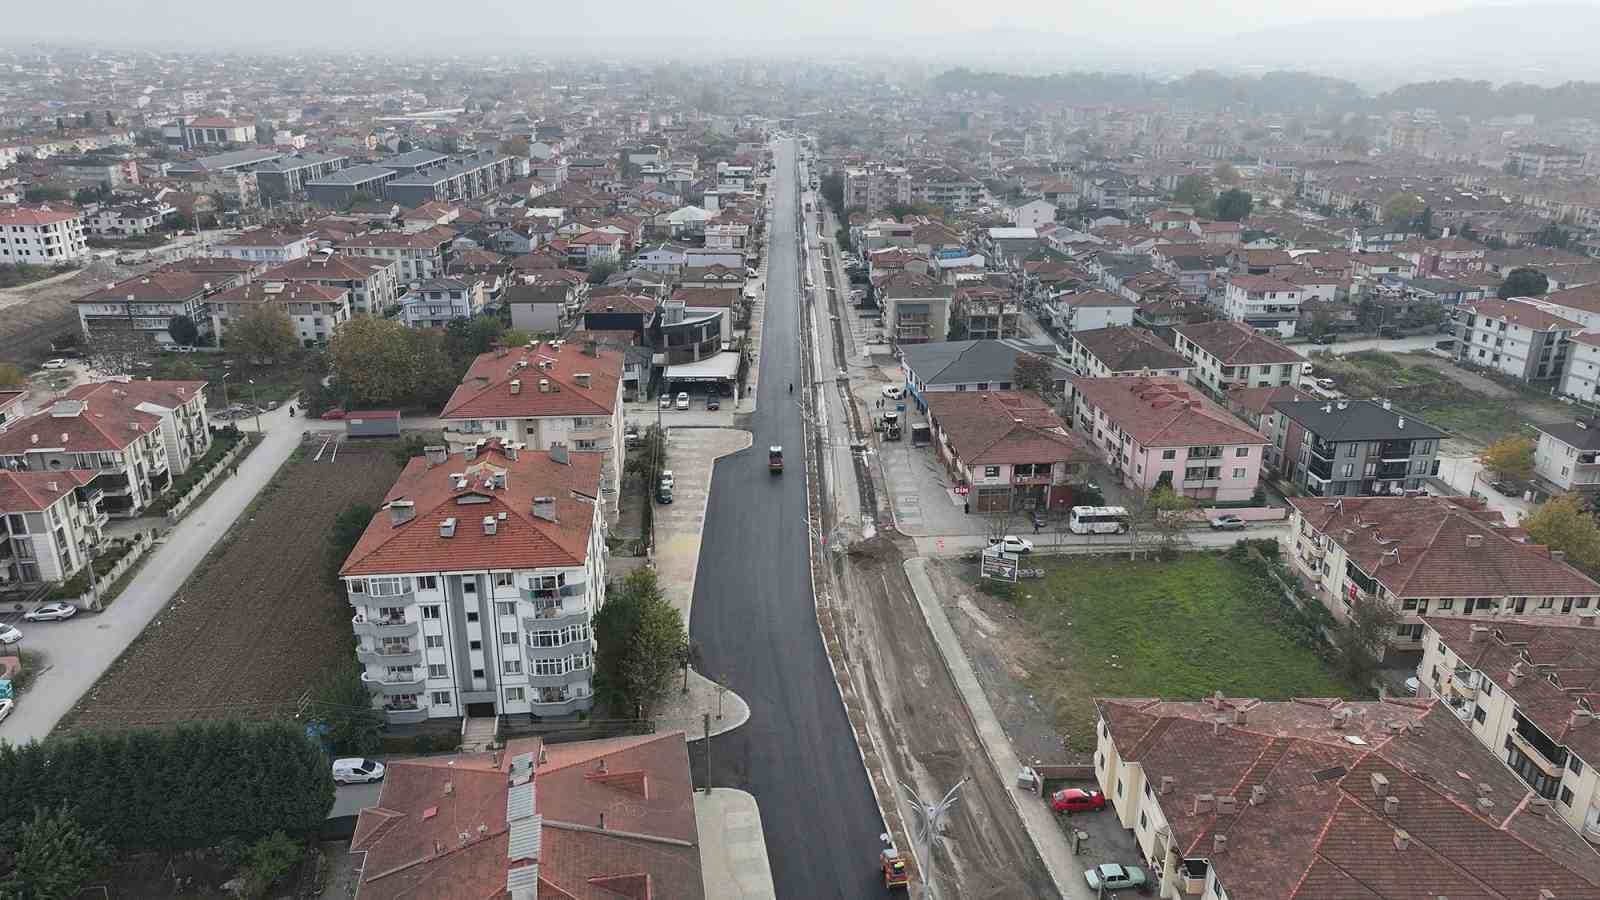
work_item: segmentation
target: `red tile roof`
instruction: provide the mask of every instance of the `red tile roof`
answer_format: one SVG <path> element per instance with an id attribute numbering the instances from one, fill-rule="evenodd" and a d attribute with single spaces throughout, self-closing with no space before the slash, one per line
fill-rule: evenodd
<path id="1" fill-rule="evenodd" d="M 1488 318 L 1502 319 L 1510 323 L 1538 331 L 1578 330 L 1582 327 L 1579 323 L 1550 313 L 1532 303 L 1515 299 L 1501 300 L 1481 300 L 1466 306 L 1467 311 Z"/>
<path id="2" fill-rule="evenodd" d="M 1302 362 L 1304 357 L 1280 342 L 1240 322 L 1228 321 L 1178 325 L 1174 330 L 1216 358 L 1221 365 L 1251 365 Z"/>
<path id="3" fill-rule="evenodd" d="M 944 435 L 965 465 L 992 465 L 1018 463 L 1087 463 L 1097 458 L 1080 437 L 1068 431 L 1064 422 L 1035 393 L 1014 391 L 987 392 L 930 392 L 925 394 L 932 422 Z"/>
<path id="4" fill-rule="evenodd" d="M 1271 276 L 1238 274 L 1230 276 L 1230 285 L 1250 293 L 1273 292 L 1295 292 L 1300 290 L 1299 286 Z"/>
<path id="5" fill-rule="evenodd" d="M 182 301 L 201 295 L 211 286 L 220 286 L 220 281 L 212 275 L 185 271 L 158 271 L 115 283 L 77 299 L 73 303 L 96 303 L 121 302 L 129 299 L 155 301 L 163 300 Z"/>
<path id="6" fill-rule="evenodd" d="M 1268 439 L 1239 422 L 1182 379 L 1163 376 L 1125 376 L 1105 378 L 1080 377 L 1070 379 L 1076 394 L 1089 405 L 1103 411 L 1112 422 L 1126 431 L 1143 447 L 1169 447 L 1207 445 L 1266 444 Z"/>
<path id="7" fill-rule="evenodd" d="M 79 486 L 87 484 L 99 475 L 98 470 L 70 470 L 27 472 L 16 472 L 0 469 L 0 511 L 11 512 L 43 511 Z"/>
<path id="8" fill-rule="evenodd" d="M 19 207 L 0 208 L 0 225 L 39 226 L 68 221 L 81 217 L 81 211 L 74 208 L 63 209 L 46 206 L 35 208 L 17 206 Z"/>
<path id="9" fill-rule="evenodd" d="M 553 349 L 547 341 L 534 348 L 521 347 L 482 354 L 471 365 L 439 416 L 446 419 L 527 418 L 546 416 L 609 416 L 614 412 L 623 365 L 623 355 L 599 347 L 591 357 L 579 343 L 567 342 Z M 580 386 L 577 375 L 589 374 L 589 387 Z M 541 379 L 549 382 L 549 392 L 539 391 Z M 512 393 L 514 380 L 520 382 L 520 393 Z"/>
<path id="10" fill-rule="evenodd" d="M 1165 702 L 1149 700 L 1100 700 L 1098 707 L 1122 760 L 1141 765 L 1147 785 L 1171 778 L 1168 795 L 1157 798 L 1179 857 L 1206 857 L 1229 895 L 1260 900 L 1429 900 L 1438 896 L 1523 900 L 1547 888 L 1557 897 L 1600 897 L 1600 857 L 1564 822 L 1531 809 L 1532 792 L 1491 752 L 1478 743 L 1442 704 L 1411 700 L 1352 702 L 1308 699 L 1276 702 L 1224 698 L 1214 702 Z M 1234 810 L 1197 811 L 1196 796 L 1234 797 Z M 1348 724 L 1337 728 L 1331 719 L 1337 710 L 1350 714 Z M 1392 806 L 1373 787 L 1380 775 Z"/>
<path id="11" fill-rule="evenodd" d="M 52 406 L 14 423 L 4 432 L 0 432 L 0 454 L 20 455 L 39 448 L 64 448 L 72 452 L 103 452 L 120 450 L 146 434 L 160 429 L 160 414 L 137 409 L 141 404 L 148 403 L 174 410 L 202 393 L 207 383 L 203 381 L 131 381 L 83 384 L 76 386 Z"/>
<path id="12" fill-rule="evenodd" d="M 687 750 L 681 732 L 544 746 L 539 738 L 513 740 L 498 754 L 463 754 L 390 762 L 377 806 L 362 810 L 351 844 L 352 852 L 364 854 L 357 900 L 416 900 L 423 897 L 502 898 L 512 866 L 508 812 L 512 760 L 532 757 L 533 808 L 541 818 L 535 858 L 516 863 L 537 865 L 539 896 L 577 900 L 701 900 L 704 892 Z"/>
<path id="13" fill-rule="evenodd" d="M 512 451 L 493 443 L 468 461 L 463 454 L 454 454 L 442 465 L 430 465 L 425 457 L 412 458 L 341 568 L 343 576 L 484 569 L 522 569 L 583 566 L 586 560 L 600 478 L 601 453 L 568 451 L 566 463 L 558 462 L 549 451 Z M 554 521 L 533 515 L 534 498 L 554 497 Z M 396 501 L 410 501 L 413 515 L 397 524 L 391 510 Z M 440 536 L 440 524 L 451 517 L 457 521 L 453 537 Z M 484 533 L 483 518 L 498 517 L 494 535 Z M 496 473 L 505 475 L 503 488 L 491 484 Z M 464 475 L 466 484 L 460 487 L 453 475 Z"/>
<path id="14" fill-rule="evenodd" d="M 1501 514 L 1472 508 L 1470 499 L 1445 497 L 1349 497 L 1332 499 L 1301 497 L 1288 500 L 1311 528 L 1323 533 L 1345 550 L 1349 560 L 1399 598 L 1542 596 L 1600 596 L 1600 586 L 1567 563 L 1552 558 L 1548 547 L 1518 542 L 1521 533 L 1506 531 Z"/>
<path id="15" fill-rule="evenodd" d="M 394 262 L 381 258 L 322 253 L 292 261 L 268 270 L 259 277 L 264 281 L 363 281 L 382 272 Z"/>
<path id="16" fill-rule="evenodd" d="M 359 249 L 382 248 L 413 249 L 431 249 L 455 239 L 455 232 L 443 226 L 436 226 L 417 232 L 383 231 L 357 235 L 336 244 L 337 249 Z"/>
<path id="17" fill-rule="evenodd" d="M 344 288 L 327 287 L 308 282 L 267 280 L 261 279 L 248 284 L 235 287 L 209 298 L 209 302 L 216 304 L 237 303 L 298 302 L 321 303 L 334 303 L 348 298 L 349 290 Z"/>

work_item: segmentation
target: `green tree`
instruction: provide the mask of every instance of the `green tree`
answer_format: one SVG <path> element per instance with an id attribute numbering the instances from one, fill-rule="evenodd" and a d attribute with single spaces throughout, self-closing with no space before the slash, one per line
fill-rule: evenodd
<path id="1" fill-rule="evenodd" d="M 1499 298 L 1524 297 L 1536 297 L 1544 295 L 1548 289 L 1548 280 L 1544 273 L 1532 268 L 1520 267 L 1510 272 L 1500 287 L 1498 293 Z"/>
<path id="2" fill-rule="evenodd" d="M 1333 643 L 1340 654 L 1340 663 L 1347 677 L 1357 685 L 1368 685 L 1381 658 L 1388 639 L 1402 618 L 1396 607 L 1378 597 L 1361 595 L 1353 598 L 1346 609 L 1346 618 L 1333 630 Z"/>
<path id="3" fill-rule="evenodd" d="M 26 190 L 24 197 L 28 203 L 59 203 L 66 202 L 70 196 L 66 189 L 52 186 L 40 186 Z"/>
<path id="4" fill-rule="evenodd" d="M 1531 439 L 1518 435 L 1512 435 L 1493 442 L 1484 449 L 1478 458 L 1479 463 L 1494 473 L 1497 479 L 1524 480 L 1532 476 L 1534 470 L 1536 445 Z"/>
<path id="5" fill-rule="evenodd" d="M 1241 183 L 1241 177 L 1235 168 L 1229 163 L 1224 161 L 1218 164 L 1213 171 L 1213 177 L 1218 184 L 1226 186 L 1235 186 Z"/>
<path id="6" fill-rule="evenodd" d="M 273 885 L 291 872 L 301 856 L 301 845 L 279 829 L 253 842 L 246 855 L 245 876 L 245 894 L 251 897 L 265 897 Z"/>
<path id="7" fill-rule="evenodd" d="M 603 284 L 612 275 L 618 271 L 618 267 L 614 262 L 602 261 L 589 265 L 587 271 L 587 279 L 590 284 L 595 285 Z"/>
<path id="8" fill-rule="evenodd" d="M 327 535 L 327 555 L 330 573 L 330 577 L 337 581 L 338 571 L 353 550 L 373 518 L 377 511 L 368 504 L 356 503 L 348 506 L 338 514 Z"/>
<path id="9" fill-rule="evenodd" d="M 167 365 L 164 377 L 176 380 L 186 380 L 193 381 L 206 379 L 203 370 L 195 363 L 188 359 L 180 359 Z"/>
<path id="10" fill-rule="evenodd" d="M 1592 576 L 1600 575 L 1600 525 L 1593 516 L 1584 510 L 1582 502 L 1576 494 L 1567 494 L 1554 497 L 1540 505 L 1522 523 L 1533 542 L 1565 552 L 1567 561 Z"/>
<path id="11" fill-rule="evenodd" d="M 832 173 L 822 177 L 819 181 L 819 191 L 822 197 L 832 208 L 835 215 L 843 222 L 846 218 L 846 209 L 844 205 L 844 184 L 842 174 Z"/>
<path id="12" fill-rule="evenodd" d="M 1215 218 L 1220 221 L 1231 221 L 1242 222 L 1248 217 L 1253 205 L 1253 196 L 1249 193 L 1235 188 L 1224 192 L 1217 197 L 1215 203 Z"/>
<path id="13" fill-rule="evenodd" d="M 97 835 L 81 826 L 68 807 L 64 804 L 53 809 L 35 807 L 31 819 L 22 825 L 15 839 L 14 867 L 0 883 L 0 897 L 19 900 L 69 900 L 76 897 L 101 864 L 109 858 L 109 848 Z"/>
<path id="14" fill-rule="evenodd" d="M 362 407 L 407 400 L 416 390 L 420 368 L 419 361 L 414 355 L 413 331 L 397 320 L 357 314 L 336 328 L 329 342 L 327 355 L 336 378 L 349 394 L 349 401 Z"/>
<path id="15" fill-rule="evenodd" d="M 363 669 L 352 655 L 333 667 L 318 684 L 313 694 L 312 715 L 328 728 L 325 738 L 336 756 L 371 756 L 381 749 L 382 714 L 372 706 L 372 693 L 361 677 Z"/>
<path id="16" fill-rule="evenodd" d="M 170 317 L 167 329 L 169 334 L 176 343 L 183 346 L 193 346 L 199 341 L 200 335 L 198 327 L 192 318 L 186 315 L 181 314 Z"/>
<path id="17" fill-rule="evenodd" d="M 516 136 L 502 141 L 498 148 L 500 153 L 522 159 L 528 158 L 530 146 L 526 137 Z"/>
<path id="18" fill-rule="evenodd" d="M 1189 206 L 1197 209 L 1212 202 L 1213 193 L 1206 178 L 1197 174 L 1187 176 L 1180 181 L 1174 194 L 1174 203 Z"/>
<path id="19" fill-rule="evenodd" d="M 259 304 L 248 309 L 239 317 L 230 322 L 225 332 L 226 344 L 253 360 L 268 363 L 292 353 L 299 345 L 292 320 L 287 312 L 274 304 Z"/>
<path id="20" fill-rule="evenodd" d="M 1571 243 L 1571 233 L 1557 223 L 1550 223 L 1542 228 L 1535 237 L 1535 243 L 1542 246 L 1565 250 Z"/>
<path id="21" fill-rule="evenodd" d="M 1307 336 L 1313 340 L 1317 340 L 1331 333 L 1333 329 L 1333 317 L 1327 310 L 1318 308 L 1314 312 L 1306 330 Z"/>
<path id="22" fill-rule="evenodd" d="M 967 324 L 964 320 L 957 318 L 950 318 L 946 340 L 951 341 L 958 341 L 967 340 L 968 332 Z"/>
<path id="23" fill-rule="evenodd" d="M 1044 357 L 1030 353 L 1021 353 L 1015 358 L 1012 375 L 1013 388 L 1017 390 L 1032 390 L 1043 396 L 1053 394 L 1056 377 L 1055 369 Z"/>
<path id="24" fill-rule="evenodd" d="M 681 615 L 664 596 L 653 568 L 639 568 L 630 573 L 619 590 L 608 595 L 606 603 L 595 617 L 595 634 L 598 646 L 596 664 L 596 689 L 616 716 L 637 712 L 646 719 L 657 702 L 669 688 L 674 674 L 683 663 L 687 652 L 687 638 Z"/>
<path id="25" fill-rule="evenodd" d="M 1385 202 L 1382 209 L 1383 223 L 1392 226 L 1409 227 L 1424 208 L 1424 202 L 1415 194 L 1401 192 L 1390 196 Z"/>
<path id="26" fill-rule="evenodd" d="M 471 318 L 457 318 L 448 323 L 445 330 L 445 347 L 453 362 L 464 368 L 479 355 L 491 350 L 500 342 L 503 326 L 498 318 L 491 316 L 479 316 Z"/>

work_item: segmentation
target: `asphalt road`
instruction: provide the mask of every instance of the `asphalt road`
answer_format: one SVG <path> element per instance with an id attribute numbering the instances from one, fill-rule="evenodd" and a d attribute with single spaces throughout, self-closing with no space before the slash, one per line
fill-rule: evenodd
<path id="1" fill-rule="evenodd" d="M 757 411 L 750 422 L 755 449 L 781 443 L 792 461 L 781 476 L 768 473 L 765 452 L 742 451 L 716 463 L 706 515 L 690 632 L 701 653 L 701 671 L 724 677 L 752 709 L 748 725 L 711 740 L 711 785 L 741 788 L 758 798 L 777 896 L 788 898 L 882 897 L 883 887 L 877 865 L 881 820 L 818 633 L 810 585 L 801 420 L 788 385 L 800 381 L 794 144 L 784 141 L 774 162 L 775 215 L 768 242 L 769 269 Z M 696 783 L 704 783 L 704 744 L 697 741 L 690 749 Z"/>

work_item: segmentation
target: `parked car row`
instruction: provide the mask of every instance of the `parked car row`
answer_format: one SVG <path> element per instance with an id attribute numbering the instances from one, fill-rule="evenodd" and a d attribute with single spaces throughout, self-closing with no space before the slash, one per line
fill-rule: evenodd
<path id="1" fill-rule="evenodd" d="M 1103 863 L 1086 869 L 1084 875 L 1088 888 L 1097 891 L 1109 891 L 1142 888 L 1147 884 L 1147 875 L 1141 867 L 1114 863 Z M 1103 793 L 1097 789 L 1074 788 L 1064 788 L 1051 793 L 1048 801 L 1053 812 L 1066 815 L 1100 811 L 1106 808 L 1107 802 Z"/>
<path id="2" fill-rule="evenodd" d="M 692 396 L 686 391 L 680 391 L 675 395 L 668 393 L 661 394 L 659 398 L 659 408 L 663 410 L 672 409 L 683 411 L 691 410 Z M 720 397 L 715 391 L 707 394 L 704 403 L 705 408 L 709 410 L 720 410 Z"/>

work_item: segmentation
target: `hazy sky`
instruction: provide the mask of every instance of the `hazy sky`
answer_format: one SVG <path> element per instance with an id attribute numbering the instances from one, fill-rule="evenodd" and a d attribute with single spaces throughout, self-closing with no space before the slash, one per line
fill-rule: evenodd
<path id="1" fill-rule="evenodd" d="M 79 0 L 63 3 L 4 0 L 4 40 L 29 38 L 78 42 L 161 42 L 171 46 L 238 46 L 258 42 L 336 46 L 341 39 L 406 46 L 449 38 L 454 51 L 490 43 L 501 46 L 513 40 L 533 50 L 551 35 L 611 35 L 633 39 L 687 35 L 713 40 L 835 35 L 859 38 L 956 33 L 997 29 L 1089 35 L 1108 29 L 1135 29 L 1158 38 L 1243 32 L 1328 19 L 1381 19 L 1453 11 L 1481 4 L 1466 0 L 1229 0 L 1016 0 L 996 5 L 966 0 L 753 0 L 717 3 L 700 0 L 613 0 L 603 3 L 558 3 L 547 0 L 475 0 L 442 4 L 434 0 L 271 0 L 265 3 L 240 0 Z"/>

